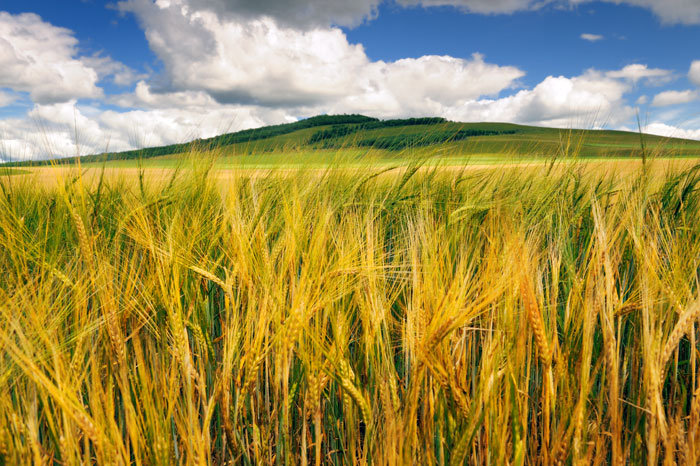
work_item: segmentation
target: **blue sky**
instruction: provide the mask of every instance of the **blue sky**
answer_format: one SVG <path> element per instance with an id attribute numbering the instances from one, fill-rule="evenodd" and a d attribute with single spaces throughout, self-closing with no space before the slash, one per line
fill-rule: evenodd
<path id="1" fill-rule="evenodd" d="M 700 139 L 700 2 L 681 0 L 358 0 L 133 0 L 110 2 L 94 0 L 4 0 L 0 6 L 0 156 L 13 159 L 128 149 L 139 146 L 171 143 L 221 132 L 283 122 L 322 113 L 363 113 L 383 118 L 434 115 L 462 121 L 501 121 L 567 127 L 634 128 L 638 111 L 649 132 Z"/>
<path id="2" fill-rule="evenodd" d="M 582 73 L 588 68 L 617 69 L 629 64 L 643 62 L 666 68 L 678 68 L 685 71 L 691 61 L 697 58 L 697 51 L 692 47 L 679 47 L 680 44 L 700 44 L 700 26 L 690 27 L 679 25 L 664 25 L 651 11 L 637 7 L 596 2 L 569 9 L 548 8 L 541 10 L 504 15 L 457 14 L 451 7 L 421 8 L 399 8 L 389 5 L 382 5 L 377 19 L 346 31 L 351 42 L 364 43 L 368 54 L 373 59 L 393 60 L 431 54 L 467 57 L 476 51 L 485 54 L 492 62 L 515 65 L 527 71 L 526 84 L 534 85 L 549 75 L 561 74 L 570 76 Z M 583 33 L 602 35 L 605 39 L 595 42 L 580 40 Z"/>

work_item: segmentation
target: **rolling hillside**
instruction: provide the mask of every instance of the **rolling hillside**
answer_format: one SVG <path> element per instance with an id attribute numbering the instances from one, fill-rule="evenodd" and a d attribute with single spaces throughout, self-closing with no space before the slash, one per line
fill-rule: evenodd
<path id="1" fill-rule="evenodd" d="M 453 122 L 440 118 L 422 118 L 381 120 L 360 115 L 322 115 L 292 123 L 241 131 L 179 144 L 115 153 L 88 155 L 80 158 L 81 163 L 173 158 L 188 152 L 219 150 L 225 156 L 284 154 L 292 152 L 336 152 L 351 149 L 372 150 L 386 157 L 395 157 L 407 151 L 429 151 L 452 155 L 489 155 L 506 154 L 510 156 L 545 157 L 557 156 L 604 157 L 616 158 L 649 156 L 700 157 L 700 141 L 668 138 L 631 132 L 602 130 L 572 130 L 519 125 L 506 123 L 465 123 Z M 40 165 L 55 163 L 59 160 L 8 163 L 7 166 Z M 61 159 L 60 163 L 75 163 L 77 157 Z"/>

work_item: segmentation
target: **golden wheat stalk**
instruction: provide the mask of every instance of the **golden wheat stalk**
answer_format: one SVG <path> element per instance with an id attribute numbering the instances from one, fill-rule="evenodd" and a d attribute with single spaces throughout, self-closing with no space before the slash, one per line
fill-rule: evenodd
<path id="1" fill-rule="evenodd" d="M 531 279 L 524 270 L 520 281 L 520 290 L 528 321 L 531 325 L 540 358 L 544 363 L 549 364 L 553 357 L 551 346 L 547 338 L 543 319 L 532 286 Z"/>
<path id="2" fill-rule="evenodd" d="M 200 267 L 196 266 L 190 266 L 189 269 L 221 287 L 225 291 L 229 290 L 227 284 L 214 274 Z"/>
<path id="3" fill-rule="evenodd" d="M 692 304 L 682 313 L 668 338 L 660 354 L 659 361 L 659 366 L 662 371 L 661 378 L 662 383 L 666 365 L 676 350 L 682 338 L 689 333 L 693 326 L 700 316 L 700 301 L 697 301 Z"/>
<path id="4" fill-rule="evenodd" d="M 339 381 L 341 386 L 347 395 L 356 403 L 359 408 L 368 430 L 371 426 L 372 422 L 372 410 L 367 400 L 360 390 L 356 386 L 354 382 L 354 374 L 350 366 L 343 358 L 339 363 Z"/>
<path id="5" fill-rule="evenodd" d="M 73 219 L 76 230 L 78 236 L 79 244 L 83 260 L 91 267 L 93 266 L 93 260 L 94 260 L 92 247 L 83 221 L 81 217 L 72 205 L 69 205 L 70 213 Z"/>

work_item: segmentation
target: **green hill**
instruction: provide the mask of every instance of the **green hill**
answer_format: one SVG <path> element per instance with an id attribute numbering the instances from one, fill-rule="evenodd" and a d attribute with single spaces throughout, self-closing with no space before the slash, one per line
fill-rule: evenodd
<path id="1" fill-rule="evenodd" d="M 509 156 L 546 157 L 554 156 L 607 157 L 616 158 L 648 155 L 700 157 L 700 141 L 668 138 L 631 132 L 600 130 L 571 130 L 520 125 L 505 123 L 464 123 L 448 121 L 442 118 L 421 118 L 381 120 L 360 115 L 323 115 L 291 123 L 241 131 L 179 144 L 115 153 L 90 155 L 79 158 L 82 164 L 109 161 L 123 161 L 175 157 L 179 154 L 220 150 L 224 156 L 263 155 L 272 153 L 341 151 L 351 149 L 373 150 L 387 157 L 395 157 L 407 151 L 430 151 L 459 156 L 504 154 Z M 56 160 L 10 163 L 6 166 L 37 165 L 56 163 L 75 163 L 77 157 Z"/>

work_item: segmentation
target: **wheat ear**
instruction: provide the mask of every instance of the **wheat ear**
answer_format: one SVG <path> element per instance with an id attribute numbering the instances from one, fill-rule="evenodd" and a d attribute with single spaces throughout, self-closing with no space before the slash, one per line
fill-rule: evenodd
<path id="1" fill-rule="evenodd" d="M 700 301 L 697 301 L 685 310 L 681 315 L 662 350 L 660 357 L 661 378 L 663 382 L 665 371 L 665 367 L 671 357 L 678 346 L 682 338 L 691 330 L 693 325 L 700 315 Z"/>

